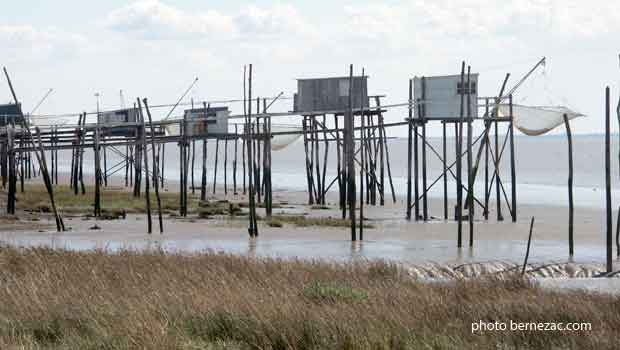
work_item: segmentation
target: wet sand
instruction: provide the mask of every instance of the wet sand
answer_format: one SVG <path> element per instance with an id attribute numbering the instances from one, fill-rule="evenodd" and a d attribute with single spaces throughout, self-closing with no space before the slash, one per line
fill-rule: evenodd
<path id="1" fill-rule="evenodd" d="M 401 199 L 397 204 L 387 202 L 385 206 L 364 206 L 364 215 L 374 228 L 364 228 L 364 242 L 350 243 L 350 229 L 343 227 L 297 227 L 289 223 L 280 228 L 270 227 L 260 222 L 260 237 L 254 240 L 249 239 L 247 233 L 247 219 L 243 217 L 232 218 L 225 216 L 207 220 L 194 217 L 183 218 L 165 217 L 163 236 L 158 233 L 156 217 L 154 217 L 154 234 L 146 235 L 146 215 L 129 215 L 127 219 L 103 221 L 78 217 L 65 217 L 66 225 L 71 231 L 57 234 L 49 217 L 43 217 L 32 230 L 25 229 L 23 220 L 16 222 L 3 222 L 0 227 L 0 240 L 11 245 L 49 245 L 60 248 L 79 249 L 141 249 L 151 247 L 160 247 L 171 251 L 194 252 L 208 250 L 260 256 L 332 260 L 339 261 L 353 259 L 383 259 L 407 263 L 433 262 L 451 264 L 491 261 L 522 262 L 525 253 L 530 217 L 536 216 L 530 262 L 569 262 L 567 238 L 567 209 L 563 207 L 535 206 L 519 206 L 519 220 L 514 224 L 504 209 L 505 220 L 499 223 L 493 210 L 487 222 L 479 218 L 475 221 L 474 248 L 468 248 L 469 233 L 467 223 L 463 225 L 463 249 L 457 249 L 457 222 L 434 218 L 427 223 L 404 220 L 404 204 Z M 575 255 L 572 260 L 581 263 L 604 263 L 605 253 L 601 210 L 578 208 L 575 213 Z M 335 198 L 329 198 L 330 209 L 314 209 L 302 203 L 306 200 L 304 192 L 279 192 L 274 194 L 274 202 L 287 204 L 273 210 L 275 215 L 307 215 L 313 217 L 340 217 L 340 212 L 334 204 Z M 434 217 L 443 213 L 441 201 L 431 199 L 429 211 Z M 243 196 L 209 195 L 210 199 L 243 200 Z M 90 230 L 95 224 L 102 229 Z M 264 216 L 263 210 L 259 208 L 259 215 Z"/>

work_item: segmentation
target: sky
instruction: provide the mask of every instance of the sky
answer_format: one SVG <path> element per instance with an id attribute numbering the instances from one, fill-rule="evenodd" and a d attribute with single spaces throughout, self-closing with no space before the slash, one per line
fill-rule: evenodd
<path id="1" fill-rule="evenodd" d="M 506 73 L 511 73 L 509 88 L 542 57 L 547 57 L 546 67 L 537 70 L 515 94 L 515 102 L 530 105 L 564 105 L 588 116 L 573 121 L 573 132 L 579 134 L 604 132 L 604 88 L 611 86 L 613 106 L 617 103 L 620 80 L 620 11 L 614 1 L 526 0 L 503 2 L 493 0 L 331 1 L 203 1 L 193 0 L 82 1 L 72 0 L 42 1 L 24 0 L 5 4 L 0 12 L 0 64 L 7 67 L 25 111 L 31 111 L 50 88 L 55 89 L 35 113 L 40 114 L 76 113 L 95 110 L 98 93 L 102 110 L 121 107 L 120 89 L 124 92 L 126 106 L 138 98 L 148 97 L 150 104 L 174 103 L 197 76 L 198 82 L 187 96 L 197 101 L 242 98 L 243 65 L 252 63 L 254 72 L 254 96 L 274 96 L 281 92 L 290 97 L 296 91 L 296 78 L 347 76 L 349 64 L 353 64 L 357 75 L 363 69 L 369 77 L 369 93 L 386 95 L 384 104 L 406 102 L 408 79 L 417 76 L 458 74 L 463 60 L 479 75 L 479 95 L 492 96 L 497 94 Z M 406 109 L 392 109 L 386 115 L 387 121 L 400 121 L 407 115 Z M 3 76 L 0 82 L 0 104 L 12 101 Z M 274 104 L 274 111 L 292 110 L 290 99 Z M 159 109 L 154 119 L 162 118 L 169 110 Z M 230 105 L 233 113 L 241 113 L 241 105 Z M 391 135 L 404 136 L 406 130 L 394 130 Z M 441 131 L 435 126 L 428 131 L 431 136 Z"/>

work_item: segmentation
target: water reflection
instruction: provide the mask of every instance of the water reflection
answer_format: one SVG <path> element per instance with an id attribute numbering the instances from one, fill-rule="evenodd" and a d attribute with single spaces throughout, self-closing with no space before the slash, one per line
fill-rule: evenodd
<path id="1" fill-rule="evenodd" d="M 417 263 L 432 261 L 442 263 L 460 263 L 498 260 L 522 263 L 527 242 L 510 240 L 477 240 L 474 247 L 458 248 L 453 240 L 410 240 L 390 239 L 352 242 L 348 240 L 289 238 L 273 238 L 266 236 L 255 238 L 242 237 L 226 239 L 213 239 L 189 235 L 185 237 L 178 235 L 174 238 L 147 236 L 135 236 L 128 239 L 108 239 L 104 237 L 85 235 L 39 233 L 26 235 L 6 233 L 0 233 L 0 242 L 10 245 L 23 247 L 44 246 L 58 249 L 85 250 L 97 249 L 111 251 L 126 249 L 135 250 L 161 250 L 181 253 L 211 251 L 266 257 L 313 259 L 323 259 L 341 261 L 356 259 L 379 259 Z M 530 262 L 568 261 L 581 262 L 604 262 L 604 247 L 584 244 L 579 246 L 574 257 L 569 258 L 567 244 L 555 241 L 537 241 L 530 255 Z"/>

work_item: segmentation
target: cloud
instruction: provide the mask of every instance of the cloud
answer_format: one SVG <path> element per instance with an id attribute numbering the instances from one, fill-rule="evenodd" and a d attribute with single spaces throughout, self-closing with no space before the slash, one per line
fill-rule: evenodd
<path id="1" fill-rule="evenodd" d="M 169 39 L 192 38 L 229 33 L 234 30 L 234 25 L 231 17 L 222 14 L 216 11 L 209 11 L 200 15 L 190 14 L 156 0 L 146 0 L 132 3 L 110 13 L 104 22 L 105 26 L 115 31 L 132 34 L 145 39 Z"/>
<path id="2" fill-rule="evenodd" d="M 111 12 L 103 23 L 105 27 L 115 31 L 132 35 L 142 39 L 156 40 L 165 39 L 205 39 L 234 40 L 270 38 L 277 35 L 308 35 L 312 33 L 311 29 L 292 5 L 275 5 L 266 9 L 252 5 L 243 8 L 239 13 L 228 14 L 213 10 L 209 10 L 200 14 L 187 12 L 157 0 L 145 0 L 135 2 Z"/>
<path id="3" fill-rule="evenodd" d="M 548 36 L 557 40 L 570 40 L 576 37 L 585 38 L 616 33 L 620 28 L 620 13 L 612 2 L 600 3 L 593 7 L 591 3 L 575 0 L 529 0 L 506 2 L 498 2 L 494 0 L 415 0 L 391 5 L 383 3 L 360 3 L 345 7 L 346 19 L 345 26 L 348 33 L 358 38 L 373 40 L 385 40 L 389 42 L 400 42 L 402 46 L 412 41 L 412 37 L 421 40 L 457 40 L 462 41 L 511 38 L 518 37 L 525 41 L 542 36 Z"/>
<path id="4" fill-rule="evenodd" d="M 28 25 L 0 25 L 0 44 L 3 49 L 3 54 L 6 60 L 10 62 L 37 61 L 48 60 L 56 58 L 70 58 L 75 56 L 79 50 L 85 47 L 86 41 L 82 36 L 62 31 L 55 28 L 47 28 L 41 29 Z"/>

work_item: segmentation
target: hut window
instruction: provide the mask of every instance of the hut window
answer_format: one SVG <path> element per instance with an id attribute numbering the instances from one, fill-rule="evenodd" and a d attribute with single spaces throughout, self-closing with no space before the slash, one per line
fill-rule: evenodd
<path id="1" fill-rule="evenodd" d="M 340 97 L 344 97 L 349 96 L 349 90 L 350 86 L 349 81 L 348 79 L 343 79 L 339 80 L 339 95 Z"/>

